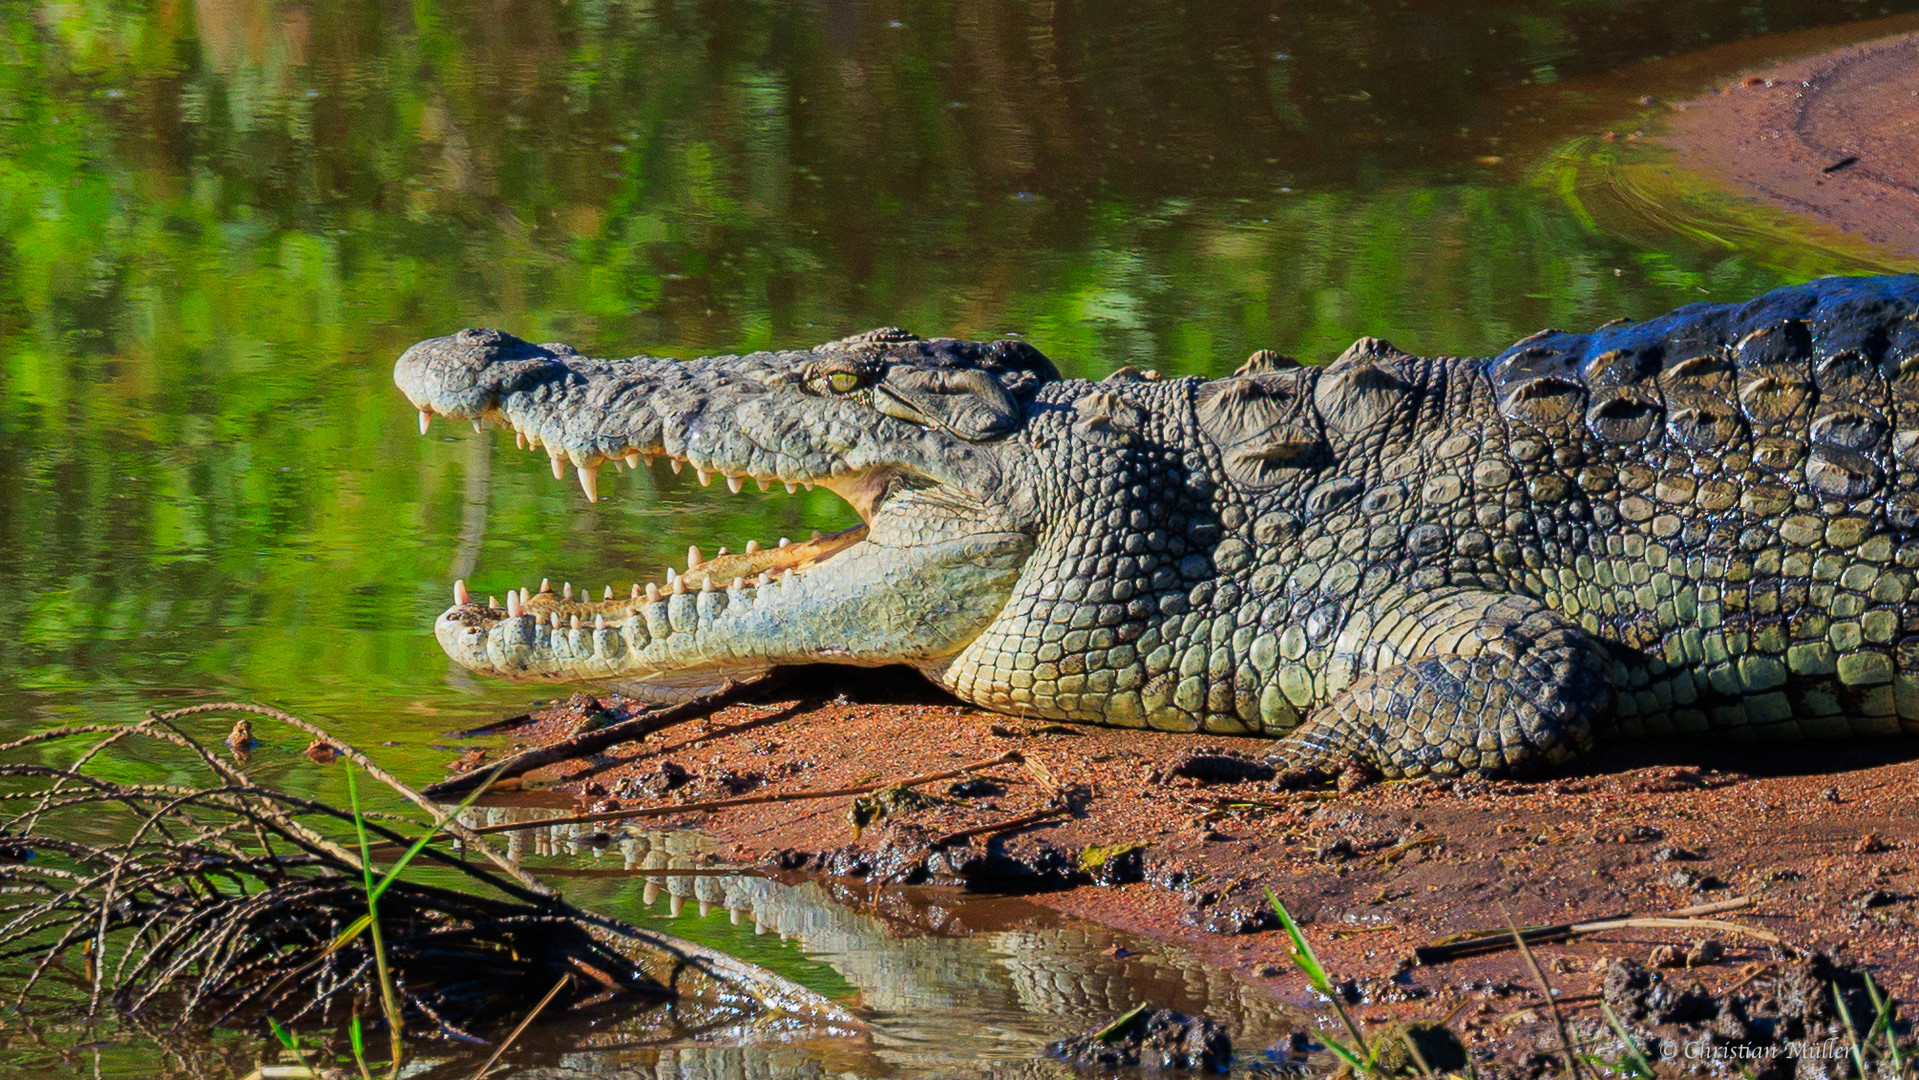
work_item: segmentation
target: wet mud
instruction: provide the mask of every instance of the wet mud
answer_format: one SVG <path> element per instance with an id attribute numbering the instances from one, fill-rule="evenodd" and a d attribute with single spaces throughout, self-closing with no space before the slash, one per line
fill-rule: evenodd
<path id="1" fill-rule="evenodd" d="M 646 811 L 647 828 L 696 828 L 712 838 L 709 861 L 833 883 L 847 901 L 885 903 L 886 885 L 936 885 L 1007 895 L 1186 950 L 1334 1021 L 1290 960 L 1267 890 L 1299 921 L 1356 1022 L 1369 1030 L 1443 1021 L 1487 1075 L 1549 1073 L 1564 1066 L 1539 982 L 1549 985 L 1573 1040 L 1617 1057 L 1626 1050 L 1600 1006 L 1610 1004 L 1641 1049 L 1686 1069 L 1735 1076 L 1761 1055 L 1774 1076 L 1814 1076 L 1837 1028 L 1810 1003 L 1819 978 L 1863 1002 L 1864 978 L 1889 999 L 1919 1000 L 1919 748 L 1908 742 L 1606 744 L 1565 773 L 1532 781 L 1341 781 L 1313 791 L 1278 790 L 1266 740 L 1090 728 L 1016 720 L 955 703 L 908 675 L 826 669 L 688 723 L 528 777 L 493 800 L 574 812 Z M 1513 949 L 1420 964 L 1416 951 L 1455 935 L 1663 914 L 1707 905 L 1723 908 L 1703 920 L 1545 936 L 1530 947 L 1538 971 Z M 534 712 L 510 731 L 459 744 L 455 768 L 576 733 L 586 715 L 621 716 L 634 706 L 616 699 L 575 698 Z M 897 782 L 991 760 L 998 763 L 906 788 Z M 865 791 L 828 798 L 794 797 L 849 787 Z M 1863 1034 L 1874 1014 L 1865 1004 L 1853 1020 Z"/>

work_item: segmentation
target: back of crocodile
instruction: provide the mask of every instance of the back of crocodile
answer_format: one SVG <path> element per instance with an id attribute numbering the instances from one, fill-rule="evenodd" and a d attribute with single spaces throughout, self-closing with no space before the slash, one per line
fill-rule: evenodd
<path id="1" fill-rule="evenodd" d="M 1541 544 L 1537 567 L 1514 566 L 1513 583 L 1613 647 L 1620 732 L 1630 735 L 1720 731 L 1735 737 L 1845 736 L 1919 729 L 1919 388 L 1919 277 L 1826 280 L 1781 290 L 1742 305 L 1692 305 L 1657 319 L 1580 334 L 1547 332 L 1520 342 L 1481 369 L 1503 420 L 1504 454 L 1533 441 L 1558 448 L 1559 469 L 1531 469 L 1528 496 Z"/>

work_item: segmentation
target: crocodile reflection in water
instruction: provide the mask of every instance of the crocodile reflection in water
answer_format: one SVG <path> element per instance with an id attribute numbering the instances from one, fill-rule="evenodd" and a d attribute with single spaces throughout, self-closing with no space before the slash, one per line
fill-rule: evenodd
<path id="1" fill-rule="evenodd" d="M 790 885 L 767 877 L 703 873 L 649 877 L 643 891 L 647 903 L 684 918 L 706 913 L 788 940 L 806 955 L 829 964 L 859 994 L 855 1004 L 872 1015 L 873 1054 L 905 1073 L 965 1065 L 969 1075 L 1069 1075 L 1035 1060 L 1047 1040 L 1106 1021 L 1143 1001 L 1208 1015 L 1226 1026 L 1248 1058 L 1270 1042 L 1311 1023 L 1307 1016 L 1230 973 L 1188 959 L 1171 948 L 1058 916 L 1020 902 L 913 890 L 853 891 L 811 882 Z M 513 833 L 518 852 L 545 875 L 568 865 L 634 871 L 713 870 L 711 840 L 693 832 L 618 832 L 593 855 L 589 826 L 558 826 Z M 785 1061 L 776 1048 L 671 1050 L 631 1075 L 644 1077 L 813 1076 L 818 1062 Z M 526 811 L 496 808 L 470 811 L 477 826 L 527 819 Z M 950 932 L 955 925 L 982 927 L 963 936 Z M 594 1036 L 587 1034 L 576 1052 L 589 1054 Z M 955 1030 L 969 1031 L 971 1039 L 954 1040 Z M 893 920 L 868 911 L 899 913 Z"/>

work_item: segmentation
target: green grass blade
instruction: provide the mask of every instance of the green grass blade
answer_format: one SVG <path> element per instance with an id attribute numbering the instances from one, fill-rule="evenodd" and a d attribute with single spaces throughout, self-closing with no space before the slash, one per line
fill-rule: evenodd
<path id="1" fill-rule="evenodd" d="M 1882 1035 L 1887 1047 L 1887 1059 L 1892 1063 L 1894 1076 L 1905 1076 L 1904 1056 L 1898 1045 L 1893 1026 L 1895 1019 L 1895 1008 L 1891 998 L 1881 995 L 1869 973 L 1864 978 L 1866 988 L 1875 1009 L 1874 1029 Z"/>
<path id="2" fill-rule="evenodd" d="M 1868 1077 L 1864 1049 L 1852 1017 L 1839 987 L 1835 983 L 1832 987 L 1832 994 L 1846 1032 L 1850 1051 L 1859 1075 L 1862 1079 Z"/>
<path id="3" fill-rule="evenodd" d="M 1294 964 L 1304 973 L 1315 990 L 1330 997 L 1333 993 L 1331 982 L 1301 930 L 1271 888 L 1267 887 L 1265 891 L 1277 917 L 1291 942 L 1291 957 Z"/>
<path id="4" fill-rule="evenodd" d="M 1602 1000 L 1600 1004 L 1603 1013 L 1612 1029 L 1626 1047 L 1628 1059 L 1632 1066 L 1632 1074 L 1635 1080 L 1656 1080 L 1656 1076 L 1648 1060 L 1637 1043 L 1628 1032 L 1610 1005 Z"/>

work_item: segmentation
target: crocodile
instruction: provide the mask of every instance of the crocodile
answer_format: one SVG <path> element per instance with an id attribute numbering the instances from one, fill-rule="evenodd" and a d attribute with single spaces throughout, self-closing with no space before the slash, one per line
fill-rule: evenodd
<path id="1" fill-rule="evenodd" d="M 822 486 L 847 501 L 862 523 L 835 535 L 705 556 L 625 594 L 519 589 L 480 604 L 460 582 L 435 634 L 459 665 L 512 680 L 614 681 L 683 696 L 776 667 L 816 662 L 911 665 L 964 701 L 1010 714 L 1166 731 L 1277 735 L 1272 758 L 1294 779 L 1360 766 L 1376 776 L 1512 776 L 1557 767 L 1602 736 L 1752 739 L 1893 735 L 1919 727 L 1919 277 L 1819 279 L 1738 304 L 1696 303 L 1644 322 L 1616 320 L 1590 332 L 1540 331 L 1493 357 L 1420 357 L 1367 337 L 1321 367 L 1260 350 L 1228 378 L 1163 378 L 1126 367 L 1097 382 L 1065 379 L 1042 352 L 1021 340 L 928 340 L 888 327 L 807 349 L 694 359 L 591 359 L 564 345 L 534 345 L 497 330 L 467 330 L 412 346 L 394 372 L 425 428 L 434 415 L 509 428 L 597 499 L 599 467 L 690 466 L 701 483 Z"/>

